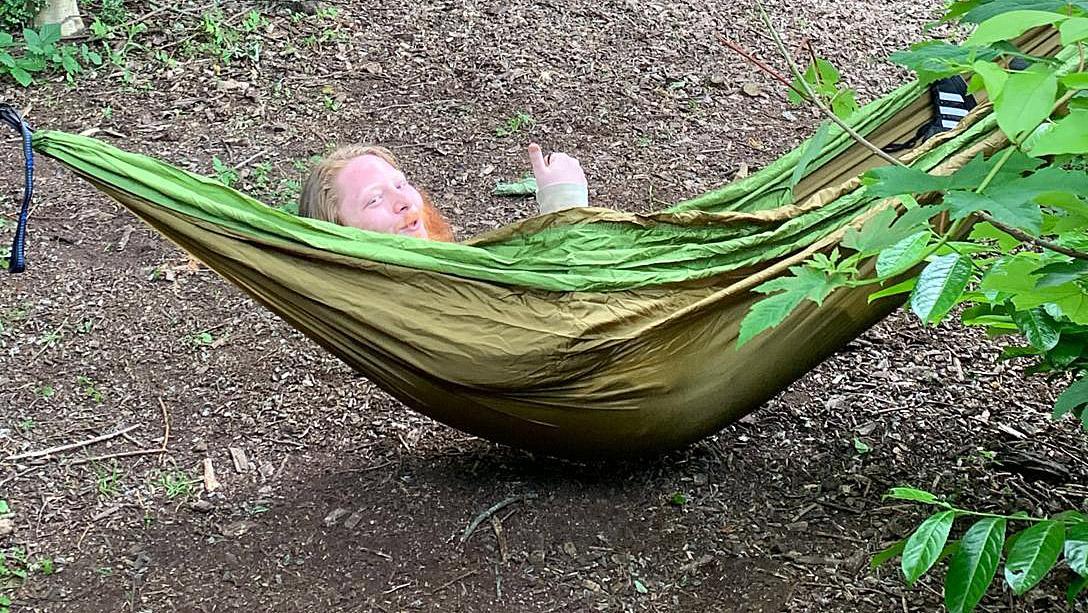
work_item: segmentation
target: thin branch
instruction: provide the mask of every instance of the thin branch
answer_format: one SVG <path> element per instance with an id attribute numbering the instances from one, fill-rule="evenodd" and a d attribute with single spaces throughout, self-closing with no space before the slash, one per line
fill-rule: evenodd
<path id="1" fill-rule="evenodd" d="M 464 543 L 473 533 L 479 525 L 500 510 L 516 502 L 532 499 L 536 497 L 536 493 L 529 493 L 527 494 L 511 496 L 493 505 L 478 515 L 465 529 L 459 541 Z"/>
<path id="2" fill-rule="evenodd" d="M 170 433 L 170 427 L 168 413 L 165 405 L 160 395 L 158 399 L 162 413 L 164 433 L 162 443 L 160 449 L 156 451 L 160 452 L 160 464 L 165 463 L 167 449 Z"/>
<path id="3" fill-rule="evenodd" d="M 882 159 L 895 166 L 907 167 L 904 163 L 885 152 L 867 140 L 831 111 L 813 91 L 811 87 L 803 77 L 781 37 L 766 12 L 761 1 L 757 0 L 757 6 L 760 12 L 761 18 L 771 34 L 776 46 L 785 59 L 792 73 L 805 91 L 807 98 L 811 100 L 827 118 L 844 130 L 853 140 L 868 149 Z"/>
<path id="4" fill-rule="evenodd" d="M 112 459 L 146 455 L 158 454 L 162 453 L 162 449 L 139 449 L 97 456 L 93 456 L 74 459 L 63 463 L 65 466 L 69 466 L 102 461 Z"/>
<path id="5" fill-rule="evenodd" d="M 1023 242 L 1030 243 L 1073 258 L 1083 260 L 1088 260 L 1088 254 L 1077 251 L 1034 236 L 998 221 L 989 214 L 982 211 L 976 211 L 975 215 L 1002 231 Z"/>
<path id="6" fill-rule="evenodd" d="M 787 78 L 780 73 L 757 58 L 735 43 L 718 34 L 719 41 L 726 46 L 743 57 L 758 68 L 764 71 L 766 74 L 780 82 L 799 96 L 803 98 L 807 97 L 804 91 L 799 90 L 791 84 Z"/>
<path id="7" fill-rule="evenodd" d="M 87 446 L 117 437 L 123 434 L 140 427 L 139 423 L 125 428 L 89 439 L 69 444 L 54 447 L 34 452 L 28 452 L 6 457 L 8 461 L 32 458 L 46 456 Z"/>

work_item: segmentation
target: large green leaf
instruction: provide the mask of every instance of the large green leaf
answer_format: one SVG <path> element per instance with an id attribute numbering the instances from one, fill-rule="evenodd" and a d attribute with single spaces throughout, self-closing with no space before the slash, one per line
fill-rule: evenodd
<path id="1" fill-rule="evenodd" d="M 10 72 L 12 76 L 18 83 L 24 87 L 27 87 L 32 84 L 33 80 L 32 76 L 25 70 L 19 67 L 10 68 Z"/>
<path id="2" fill-rule="evenodd" d="M 847 228 L 842 241 L 842 245 L 859 252 L 864 256 L 876 254 L 895 245 L 901 241 L 916 234 L 925 227 L 931 217 L 939 213 L 945 207 L 918 207 L 908 211 L 897 219 L 895 211 L 889 207 L 877 213 L 864 224 L 861 229 Z"/>
<path id="3" fill-rule="evenodd" d="M 1079 17 L 1077 18 L 1071 18 L 1065 21 L 1060 25 L 1061 43 L 1066 46 L 1075 44 L 1088 38 L 1088 18 Z"/>
<path id="4" fill-rule="evenodd" d="M 912 585 L 920 577 L 931 568 L 938 558 L 945 545 L 955 518 L 955 511 L 948 510 L 934 514 L 925 520 L 908 539 L 903 551 L 901 561 L 901 567 L 908 585 Z"/>
<path id="5" fill-rule="evenodd" d="M 1088 89 L 1088 72 L 1077 72 L 1065 75 L 1061 78 L 1061 82 L 1066 88 L 1079 90 Z"/>
<path id="6" fill-rule="evenodd" d="M 946 194 L 944 200 L 949 206 L 954 219 L 962 219 L 977 211 L 988 211 L 994 219 L 1007 225 L 1027 231 L 1034 235 L 1038 235 L 1041 230 L 1043 218 L 1041 208 L 1037 203 L 1026 200 L 1015 200 L 1004 198 L 1000 200 L 987 196 L 965 191 L 953 191 Z"/>
<path id="7" fill-rule="evenodd" d="M 882 277 L 892 275 L 906 270 L 917 263 L 925 253 L 931 234 L 926 230 L 907 237 L 901 240 L 894 245 L 881 251 L 876 262 L 877 275 Z"/>
<path id="8" fill-rule="evenodd" d="M 1064 154 L 1081 154 L 1088 153 L 1088 109 L 1074 109 L 1065 117 L 1059 120 L 1037 139 L 1032 144 L 1030 150 L 1031 154 L 1037 156 Z"/>
<path id="9" fill-rule="evenodd" d="M 1002 156 L 998 153 L 987 159 L 980 154 L 971 159 L 966 165 L 951 175 L 944 176 L 932 175 L 912 167 L 890 166 L 878 167 L 867 172 L 862 179 L 867 194 L 876 197 L 884 197 L 949 190 L 974 190 L 980 185 Z M 1016 150 L 1005 162 L 995 175 L 987 192 L 998 191 L 1000 187 L 1011 181 L 1018 181 L 1023 173 L 1032 171 L 1045 163 L 1043 160 L 1025 155 Z"/>
<path id="10" fill-rule="evenodd" d="M 1088 576 L 1082 575 L 1077 575 L 1071 582 L 1068 588 L 1066 597 L 1069 604 L 1072 605 L 1077 597 L 1088 585 Z"/>
<path id="11" fill-rule="evenodd" d="M 970 281 L 972 265 L 969 258 L 956 253 L 939 257 L 930 262 L 921 273 L 911 298 L 911 308 L 918 317 L 928 323 L 938 323 L 953 306 Z"/>
<path id="12" fill-rule="evenodd" d="M 870 561 L 870 568 L 875 569 L 879 567 L 889 560 L 902 554 L 906 544 L 906 538 L 897 542 L 874 555 Z"/>
<path id="13" fill-rule="evenodd" d="M 1072 570 L 1082 576 L 1088 576 L 1088 524 L 1084 523 L 1069 525 L 1065 545 L 1064 555 L 1067 563 Z"/>
<path id="14" fill-rule="evenodd" d="M 1053 303 L 1060 309 L 1061 313 L 1077 324 L 1088 325 L 1088 296 L 1078 283 L 1066 283 L 1055 287 L 1036 288 L 1025 293 L 1013 294 L 1012 301 L 1017 309 L 1024 310 Z"/>
<path id="15" fill-rule="evenodd" d="M 994 109 L 1000 129 L 1012 140 L 1018 141 L 1018 136 L 1025 131 L 1032 130 L 1050 115 L 1056 99 L 1057 89 L 1057 78 L 1053 72 L 1045 67 L 1034 67 L 1031 69 L 1010 75 L 1000 93 L 994 100 Z"/>
<path id="16" fill-rule="evenodd" d="M 1088 1 L 1084 0 L 994 0 L 987 2 L 980 2 L 968 7 L 961 20 L 970 23 L 979 23 L 1000 14 L 1012 11 L 1025 9 L 1045 11 L 1059 11 L 1064 12 L 1070 6 L 1078 7 L 1084 10 L 1088 10 Z"/>
<path id="17" fill-rule="evenodd" d="M 982 78 L 988 95 L 991 99 L 999 95 L 1009 76 L 1005 69 L 1001 66 L 991 61 L 977 61 L 972 65 L 974 72 Z"/>
<path id="18" fill-rule="evenodd" d="M 1015 10 L 992 17 L 982 22 L 964 44 L 970 46 L 985 46 L 995 42 L 1014 39 L 1030 29 L 1040 26 L 1057 23 L 1067 18 L 1063 15 L 1048 11 L 1028 10 Z"/>
<path id="19" fill-rule="evenodd" d="M 892 499 L 917 502 L 934 505 L 947 507 L 947 504 L 937 499 L 935 495 L 927 491 L 915 488 L 907 487 L 896 487 L 891 489 L 882 497 L 885 499 Z"/>
<path id="20" fill-rule="evenodd" d="M 1025 529 L 1019 536 L 1009 551 L 1004 572 L 1005 580 L 1017 595 L 1022 594 L 1036 585 L 1057 562 L 1065 542 L 1065 527 L 1062 523 L 1051 521 L 1043 521 Z"/>
<path id="21" fill-rule="evenodd" d="M 62 30 L 60 24 L 56 23 L 48 23 L 42 25 L 39 30 L 40 38 L 40 44 L 43 46 L 47 46 L 60 41 L 62 36 Z"/>
<path id="22" fill-rule="evenodd" d="M 952 44 L 942 41 L 928 41 L 912 45 L 908 51 L 899 51 L 888 56 L 890 61 L 904 66 L 916 72 L 920 81 L 923 85 L 942 78 L 969 71 L 976 60 L 991 60 L 998 57 L 998 53 L 991 49 L 970 48 Z"/>
<path id="23" fill-rule="evenodd" d="M 1088 261 L 1082 260 L 1075 260 L 1066 262 L 1055 262 L 1036 269 L 1033 274 L 1040 276 L 1036 283 L 1036 287 L 1041 288 L 1053 287 L 1076 281 L 1088 274 Z"/>
<path id="24" fill-rule="evenodd" d="M 1073 383 L 1060 395 L 1056 401 L 1053 413 L 1053 418 L 1058 419 L 1069 413 L 1076 411 L 1088 403 L 1088 377 L 1084 377 Z"/>
<path id="25" fill-rule="evenodd" d="M 872 293 L 867 298 L 868 303 L 872 303 L 883 298 L 902 294 L 912 292 L 917 283 L 917 277 L 910 277 L 904 281 Z"/>
<path id="26" fill-rule="evenodd" d="M 822 271 L 807 267 L 797 266 L 790 269 L 794 276 L 776 278 L 757 286 L 754 291 L 762 293 L 781 292 L 755 303 L 742 321 L 736 346 L 740 347 L 758 334 L 779 324 L 799 305 L 806 299 L 821 304 L 831 291 L 843 283 L 844 277 L 829 275 Z"/>
<path id="27" fill-rule="evenodd" d="M 823 152 L 824 146 L 831 127 L 831 122 L 823 121 L 814 136 L 810 139 L 797 163 L 791 176 L 790 185 L 791 189 L 798 184 L 805 175 L 809 165 Z"/>
<path id="28" fill-rule="evenodd" d="M 979 521 L 969 528 L 960 541 L 960 548 L 950 561 L 945 584 L 945 603 L 949 613 L 970 613 L 976 607 L 992 581 L 996 573 L 1005 536 L 1006 522 L 1005 518 L 986 518 Z"/>
<path id="29" fill-rule="evenodd" d="M 1006 252 L 1021 244 L 1021 241 L 992 225 L 987 222 L 983 222 L 974 224 L 969 238 L 974 241 L 991 240 L 996 240 L 999 249 Z"/>
<path id="30" fill-rule="evenodd" d="M 1043 351 L 1048 351 L 1056 346 L 1059 342 L 1060 334 L 1053 321 L 1042 308 L 1036 308 L 1025 311 L 1015 311 L 1012 316 L 1013 320 L 1032 346 Z"/>

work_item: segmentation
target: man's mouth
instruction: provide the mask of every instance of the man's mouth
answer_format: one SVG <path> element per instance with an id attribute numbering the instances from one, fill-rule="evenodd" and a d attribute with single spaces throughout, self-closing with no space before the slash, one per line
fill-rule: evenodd
<path id="1" fill-rule="evenodd" d="M 421 220 L 417 217 L 410 222 L 402 226 L 398 229 L 398 233 L 405 234 L 411 234 L 416 232 L 420 229 L 422 224 Z"/>

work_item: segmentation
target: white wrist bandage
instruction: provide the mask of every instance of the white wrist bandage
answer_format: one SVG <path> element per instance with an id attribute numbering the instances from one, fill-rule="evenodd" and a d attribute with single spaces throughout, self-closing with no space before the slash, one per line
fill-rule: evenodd
<path id="1" fill-rule="evenodd" d="M 584 184 L 572 183 L 558 183 L 539 188 L 536 194 L 540 214 L 546 214 L 565 209 L 588 206 L 588 186 Z"/>

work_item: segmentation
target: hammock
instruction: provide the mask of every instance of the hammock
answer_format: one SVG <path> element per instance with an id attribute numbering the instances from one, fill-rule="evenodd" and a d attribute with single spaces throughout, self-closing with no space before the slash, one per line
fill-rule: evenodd
<path id="1" fill-rule="evenodd" d="M 411 408 L 465 432 L 525 449 L 572 457 L 638 454 L 676 448 L 715 432 L 753 410 L 901 304 L 899 299 L 866 300 L 874 288 L 838 289 L 819 307 L 806 301 L 781 325 L 736 348 L 740 319 L 760 296 L 750 290 L 815 254 L 835 248 L 845 230 L 892 203 L 869 197 L 857 177 L 880 160 L 833 128 L 826 145 L 795 190 L 788 186 L 803 146 L 747 178 L 656 214 L 641 215 L 600 208 L 574 209 L 526 220 L 462 243 L 439 243 L 364 231 L 291 215 L 264 205 L 213 180 L 90 138 L 52 131 L 34 133 L 33 149 L 68 167 L 279 316 Z M 940 174 L 950 173 L 978 154 L 992 152 L 1006 143 L 987 104 L 981 104 L 958 126 L 901 155 L 913 167 Z M 907 140 L 932 117 L 925 87 L 913 82 L 862 108 L 848 123 L 880 147 Z M 1052 31 L 1021 42 L 1025 52 L 1050 55 L 1058 45 Z"/>

